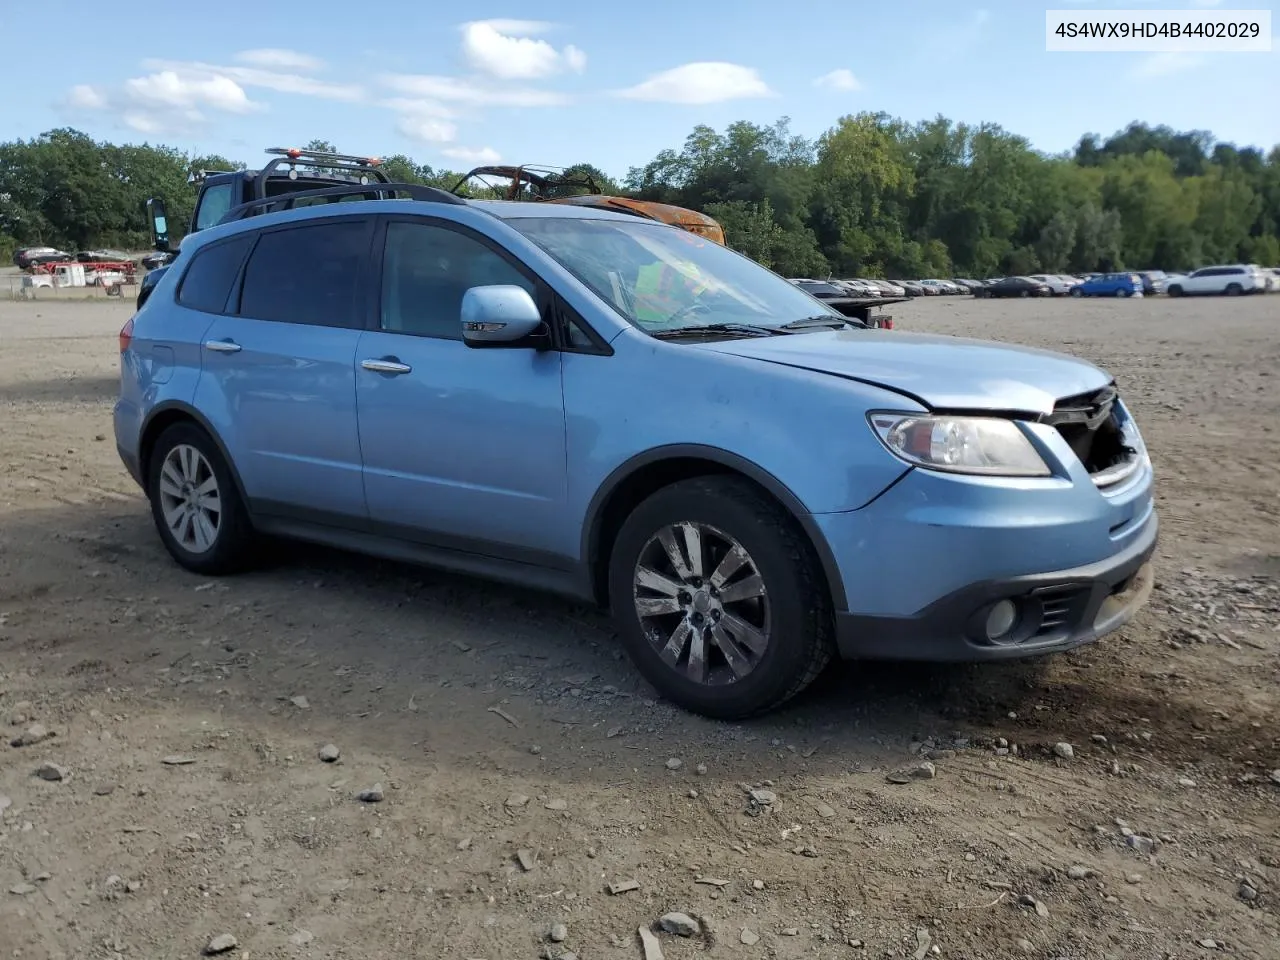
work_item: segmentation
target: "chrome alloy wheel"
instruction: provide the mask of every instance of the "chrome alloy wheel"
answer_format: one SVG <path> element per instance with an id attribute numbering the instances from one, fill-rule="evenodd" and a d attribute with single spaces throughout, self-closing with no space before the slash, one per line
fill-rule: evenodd
<path id="1" fill-rule="evenodd" d="M 634 606 L 644 633 L 665 664 L 697 684 L 720 685 L 742 680 L 760 664 L 770 642 L 770 610 L 766 586 L 757 567 L 745 548 L 725 532 L 702 523 L 682 522 L 664 527 L 646 543 L 639 556 L 633 578 Z"/>
<path id="2" fill-rule="evenodd" d="M 169 451 L 164 460 L 159 477 L 159 498 L 164 521 L 175 541 L 186 551 L 196 554 L 207 553 L 217 540 L 222 518 L 222 509 L 217 479 L 209 462 L 195 446 L 179 443 Z"/>

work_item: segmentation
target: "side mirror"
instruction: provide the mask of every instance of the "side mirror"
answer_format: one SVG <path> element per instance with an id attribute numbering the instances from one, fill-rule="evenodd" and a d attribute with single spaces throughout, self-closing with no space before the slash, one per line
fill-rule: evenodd
<path id="1" fill-rule="evenodd" d="M 535 301 L 525 289 L 516 285 L 489 285 L 469 288 L 464 294 L 460 312 L 464 343 L 473 347 L 507 346 L 516 344 L 536 332 L 544 323 Z"/>
<path id="2" fill-rule="evenodd" d="M 167 224 L 166 209 L 163 199 L 157 197 L 146 200 L 146 211 L 150 222 L 153 246 L 156 250 L 166 252 L 170 250 L 169 235 Z"/>

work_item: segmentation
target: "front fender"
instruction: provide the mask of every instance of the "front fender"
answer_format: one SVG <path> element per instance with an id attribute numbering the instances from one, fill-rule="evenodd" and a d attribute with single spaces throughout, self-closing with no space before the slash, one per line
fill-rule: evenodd
<path id="1" fill-rule="evenodd" d="M 717 452 L 772 478 L 789 492 L 796 512 L 824 513 L 856 510 L 874 499 L 910 468 L 885 450 L 864 418 L 868 409 L 926 410 L 918 403 L 888 389 L 832 375 L 740 356 L 696 350 L 638 335 L 617 337 L 614 357 L 566 355 L 563 370 L 568 451 L 569 501 L 584 511 L 613 473 L 629 461 L 666 448 L 701 448 Z"/>

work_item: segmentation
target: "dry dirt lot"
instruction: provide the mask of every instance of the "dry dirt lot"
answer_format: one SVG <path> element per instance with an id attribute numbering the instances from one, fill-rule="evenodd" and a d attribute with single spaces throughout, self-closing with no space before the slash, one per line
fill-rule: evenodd
<path id="1" fill-rule="evenodd" d="M 259 572 L 212 583 L 183 572 L 164 554 L 143 501 L 116 459 L 108 418 L 117 378 L 115 333 L 128 315 L 128 302 L 0 303 L 0 958 L 195 958 L 219 935 L 236 939 L 226 956 L 261 958 L 641 958 L 639 931 L 670 910 L 700 916 L 705 932 L 689 939 L 660 934 L 666 958 L 1184 958 L 1216 955 L 1275 960 L 1280 936 L 1280 729 L 1280 296 L 1227 301 L 977 302 L 947 298 L 894 307 L 903 328 L 982 335 L 1072 351 L 1110 367 L 1144 427 L 1159 473 L 1163 537 L 1154 602 L 1130 627 L 1092 647 L 1042 663 L 958 668 L 838 667 L 785 712 L 740 726 L 709 723 L 659 703 L 622 658 L 607 621 L 590 609 L 479 582 L 307 548 L 288 551 Z M 891 774 L 928 758 L 937 777 L 892 783 Z M 747 786 L 771 790 L 773 803 L 752 803 Z M 49 733 L 41 743 L 20 743 L 37 723 Z M 329 743 L 341 749 L 334 764 L 318 758 Z M 381 803 L 355 798 L 381 783 Z"/>

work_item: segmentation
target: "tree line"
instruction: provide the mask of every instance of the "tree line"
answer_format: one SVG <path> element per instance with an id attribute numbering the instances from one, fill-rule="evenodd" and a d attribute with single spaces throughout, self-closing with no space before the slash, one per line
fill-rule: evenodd
<path id="1" fill-rule="evenodd" d="M 921 277 L 1128 269 L 1186 269 L 1222 262 L 1280 263 L 1280 145 L 1269 152 L 1215 141 L 1211 133 L 1135 123 L 1105 140 L 1089 133 L 1068 153 L 1048 156 L 997 125 L 956 123 L 942 117 L 912 124 L 880 112 L 844 116 L 816 140 L 794 135 L 786 118 L 768 126 L 739 121 L 720 131 L 699 124 L 679 149 L 666 149 L 616 183 L 588 163 L 571 168 L 591 174 L 603 190 L 705 211 L 723 224 L 729 245 L 786 275 Z M 6 260 L 15 246 L 47 244 L 69 248 L 145 248 L 149 239 L 142 206 L 148 196 L 164 197 L 174 226 L 189 222 L 196 194 L 187 181 L 190 170 L 243 167 L 218 156 L 194 156 L 164 145 L 115 145 L 64 127 L 25 141 L 0 142 L 0 253 Z M 383 162 L 392 179 L 451 188 L 462 175 L 395 154 Z M 333 148 L 326 141 L 311 141 L 311 149 Z"/>

